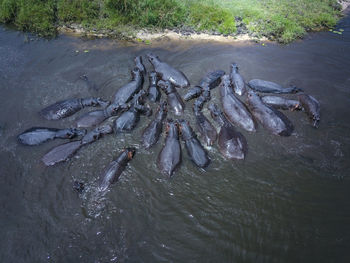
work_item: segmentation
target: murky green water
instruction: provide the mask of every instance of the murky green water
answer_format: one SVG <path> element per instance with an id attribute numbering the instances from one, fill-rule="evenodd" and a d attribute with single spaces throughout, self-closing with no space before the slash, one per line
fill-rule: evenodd
<path id="1" fill-rule="evenodd" d="M 228 262 L 348 262 L 350 245 L 350 116 L 350 19 L 346 18 L 338 27 L 345 30 L 342 35 L 327 32 L 310 35 L 306 40 L 286 46 L 271 44 L 261 45 L 248 43 L 229 45 L 210 43 L 169 42 L 150 45 L 128 45 L 110 40 L 83 40 L 63 36 L 51 41 L 41 40 L 26 42 L 23 34 L 0 28 L 0 204 L 1 239 L 0 262 Z M 244 133 L 250 146 L 246 161 L 228 161 L 221 156 L 216 146 L 208 150 L 212 163 L 206 171 L 197 169 L 188 159 L 183 145 L 183 163 L 170 180 L 158 172 L 156 159 L 162 143 L 148 151 L 140 147 L 140 135 L 152 117 L 144 117 L 132 134 L 109 135 L 82 149 L 68 162 L 52 167 L 44 167 L 40 160 L 47 151 L 65 141 L 57 140 L 33 148 L 17 144 L 16 135 L 33 126 L 54 127 L 72 127 L 75 119 L 88 109 L 61 121 L 45 121 L 38 114 L 38 110 L 64 98 L 98 96 L 109 100 L 117 89 L 129 81 L 134 55 L 144 55 L 150 51 L 184 72 L 194 85 L 210 70 L 222 69 L 228 72 L 230 63 L 236 61 L 245 79 L 262 78 L 286 85 L 294 83 L 318 99 L 322 107 L 320 129 L 313 129 L 305 114 L 298 112 L 285 113 L 295 125 L 295 133 L 287 139 L 271 135 L 260 126 L 255 134 Z M 120 179 L 103 198 L 96 196 L 96 180 L 105 167 L 112 161 L 123 147 L 132 145 L 138 149 L 136 155 Z M 76 179 L 87 184 L 86 192 L 79 196 L 71 186 Z M 194 125 L 190 102 L 184 117 Z M 87 74 L 93 85 L 88 85 L 78 77 Z M 218 102 L 217 90 L 213 92 L 213 100 Z M 144 62 L 149 70 L 150 63 Z"/>

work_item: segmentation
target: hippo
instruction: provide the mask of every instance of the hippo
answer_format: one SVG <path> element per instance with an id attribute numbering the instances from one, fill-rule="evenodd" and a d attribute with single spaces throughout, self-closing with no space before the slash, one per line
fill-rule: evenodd
<path id="1" fill-rule="evenodd" d="M 193 110 L 196 120 L 196 122 L 197 128 L 205 142 L 207 146 L 211 146 L 216 140 L 217 136 L 217 133 L 215 128 L 206 117 L 203 113 L 202 110 L 205 103 L 206 102 L 210 100 L 210 91 L 209 89 L 205 89 L 201 95 L 195 101 L 193 106 Z"/>
<path id="2" fill-rule="evenodd" d="M 134 59 L 136 69 L 137 67 L 141 73 L 145 75 L 147 73 L 146 70 L 145 66 L 143 64 L 142 60 L 142 56 L 136 56 Z"/>
<path id="3" fill-rule="evenodd" d="M 183 97 L 185 101 L 188 101 L 193 99 L 199 97 L 202 92 L 202 88 L 200 86 L 196 86 L 191 88 L 190 88 L 187 93 Z"/>
<path id="4" fill-rule="evenodd" d="M 95 107 L 98 106 L 106 107 L 111 103 L 100 98 L 72 98 L 65 100 L 59 101 L 43 109 L 39 112 L 41 116 L 48 120 L 58 120 L 72 115 L 82 109 L 86 107 L 91 106 Z"/>
<path id="5" fill-rule="evenodd" d="M 106 191 L 109 187 L 112 183 L 113 184 L 118 181 L 119 178 L 121 174 L 125 169 L 125 168 L 129 162 L 133 159 L 134 155 L 135 155 L 136 149 L 132 147 L 128 147 L 123 150 L 116 159 L 110 163 L 100 177 L 100 181 L 98 187 L 99 191 Z"/>
<path id="6" fill-rule="evenodd" d="M 223 113 L 216 104 L 211 103 L 208 108 L 211 113 L 211 115 L 216 122 L 221 126 L 218 136 L 218 140 L 219 150 L 223 156 L 229 159 L 236 159 L 240 160 L 244 159 L 248 151 L 248 147 L 246 139 L 241 133 L 237 131 L 234 127 L 228 120 Z"/>
<path id="7" fill-rule="evenodd" d="M 298 98 L 301 105 L 304 109 L 307 114 L 312 121 L 312 126 L 316 128 L 318 128 L 318 127 L 320 120 L 320 103 L 313 97 L 304 93 L 298 95 Z"/>
<path id="8" fill-rule="evenodd" d="M 283 114 L 274 108 L 263 103 L 259 96 L 252 91 L 248 91 L 247 102 L 248 107 L 255 118 L 261 123 L 263 127 L 270 131 L 273 134 L 283 136 L 290 136 L 294 129 L 293 125 L 287 117 Z"/>
<path id="9" fill-rule="evenodd" d="M 158 156 L 158 160 L 157 164 L 161 172 L 171 177 L 176 168 L 180 165 L 181 161 L 181 148 L 179 140 L 179 136 L 178 125 L 176 121 L 170 119 L 167 121 L 166 132 L 167 134 L 164 145 Z"/>
<path id="10" fill-rule="evenodd" d="M 220 88 L 221 100 L 224 112 L 229 121 L 233 123 L 250 132 L 255 132 L 256 130 L 255 124 L 252 117 L 250 113 L 244 104 L 235 96 L 231 87 L 231 83 L 230 79 L 228 75 L 224 75 L 222 78 L 222 81 L 219 88 Z"/>
<path id="11" fill-rule="evenodd" d="M 276 96 L 265 96 L 261 98 L 264 103 L 277 109 L 288 110 L 294 111 L 295 110 L 302 110 L 302 108 L 299 101 L 295 100 L 292 100 Z"/>
<path id="12" fill-rule="evenodd" d="M 149 73 L 149 82 L 148 95 L 148 99 L 153 102 L 159 101 L 161 94 L 158 87 L 157 83 L 158 81 L 158 77 L 156 72 L 154 71 L 153 71 Z"/>
<path id="13" fill-rule="evenodd" d="M 130 82 L 118 89 L 114 95 L 114 99 L 113 103 L 117 105 L 122 105 L 128 102 L 133 96 L 135 94 L 141 90 L 143 85 L 144 79 L 143 75 L 140 70 L 141 69 L 135 68 L 131 71 L 132 79 Z"/>
<path id="14" fill-rule="evenodd" d="M 201 144 L 197 138 L 197 137 L 193 130 L 187 121 L 183 120 L 179 120 L 179 126 L 180 132 L 182 139 L 185 143 L 185 146 L 188 154 L 192 162 L 196 165 L 201 168 L 204 168 L 208 166 L 210 162 L 210 160 L 206 151 Z"/>
<path id="15" fill-rule="evenodd" d="M 190 83 L 186 76 L 180 71 L 174 68 L 168 64 L 164 62 L 161 62 L 158 57 L 151 53 L 147 54 L 147 55 L 149 62 L 153 65 L 154 69 L 161 78 L 165 81 L 169 81 L 175 86 L 181 88 L 186 88 L 190 86 Z"/>
<path id="16" fill-rule="evenodd" d="M 180 95 L 178 93 L 173 85 L 170 81 L 166 81 L 160 80 L 158 83 L 159 87 L 164 91 L 167 96 L 167 102 L 169 106 L 169 107 L 174 113 L 174 114 L 178 116 L 183 114 L 185 106 L 185 105 L 182 100 Z"/>
<path id="17" fill-rule="evenodd" d="M 199 132 L 200 132 L 207 146 L 211 146 L 216 140 L 217 136 L 217 132 L 215 128 L 201 111 L 196 111 L 195 114 L 197 127 Z"/>
<path id="18" fill-rule="evenodd" d="M 81 128 L 88 128 L 96 126 L 104 121 L 110 117 L 115 116 L 126 110 L 130 107 L 128 104 L 121 104 L 121 105 L 112 103 L 114 104 L 109 105 L 106 109 L 88 112 L 79 117 L 76 121 L 76 127 Z"/>
<path id="19" fill-rule="evenodd" d="M 113 132 L 113 128 L 111 124 L 107 123 L 99 126 L 94 129 L 86 134 L 82 139 L 66 143 L 55 147 L 43 156 L 42 160 L 45 165 L 48 166 L 54 165 L 61 162 L 68 160 L 72 156 L 83 146 L 91 143 L 96 141 L 104 135 L 109 134 Z"/>
<path id="20" fill-rule="evenodd" d="M 167 115 L 167 105 L 166 101 L 162 101 L 159 106 L 154 118 L 144 130 L 142 134 L 142 145 L 147 149 L 153 146 L 158 141 L 159 137 L 162 132 L 163 122 Z"/>
<path id="21" fill-rule="evenodd" d="M 142 88 L 143 82 L 144 80 L 143 75 L 138 68 L 134 68 L 131 72 L 132 76 L 132 80 L 127 84 L 118 89 L 114 96 L 114 100 L 112 104 L 108 106 L 105 110 L 95 111 L 89 112 L 83 115 L 77 120 L 76 124 L 78 128 L 86 128 L 95 126 L 101 123 L 106 119 L 112 116 L 115 116 L 129 108 L 130 107 L 126 103 L 130 101 L 134 94 L 138 93 Z"/>
<path id="22" fill-rule="evenodd" d="M 33 127 L 29 129 L 28 129 L 19 135 L 17 136 L 18 140 L 21 144 L 34 146 L 32 145 L 38 145 L 47 141 L 52 140 L 57 138 L 66 139 L 71 139 L 77 136 L 82 136 L 86 134 L 86 130 L 80 130 L 72 128 L 64 129 L 51 128 L 41 127 Z"/>
<path id="23" fill-rule="evenodd" d="M 284 94 L 301 92 L 303 90 L 300 88 L 298 88 L 294 86 L 288 88 L 284 88 L 278 84 L 273 82 L 263 80 L 259 79 L 253 79 L 248 82 L 248 86 L 255 91 L 265 93 Z"/>
<path id="24" fill-rule="evenodd" d="M 138 123 L 140 119 L 140 114 L 143 114 L 150 115 L 151 111 L 151 109 L 144 106 L 144 101 L 147 94 L 144 90 L 140 90 L 134 97 L 130 107 L 128 111 L 123 112 L 115 121 L 114 125 L 115 131 L 116 133 L 123 132 L 128 132 L 134 129 Z"/>
<path id="25" fill-rule="evenodd" d="M 212 89 L 219 85 L 221 81 L 221 77 L 225 74 L 225 72 L 221 70 L 218 70 L 207 73 L 200 81 L 198 85 L 189 89 L 189 91 L 185 94 L 184 99 L 186 101 L 199 97 L 205 87 L 207 87 L 210 89 Z"/>
<path id="26" fill-rule="evenodd" d="M 95 82 L 90 80 L 87 75 L 83 74 L 84 75 L 79 76 L 79 80 L 80 79 L 85 82 L 85 84 L 88 90 L 93 91 L 91 92 L 96 92 L 100 89 L 99 88 L 96 84 Z"/>
<path id="27" fill-rule="evenodd" d="M 244 95 L 245 91 L 246 93 L 245 83 L 243 77 L 239 74 L 238 70 L 238 66 L 236 63 L 232 63 L 230 67 L 230 80 L 233 87 L 234 92 L 240 96 Z"/>

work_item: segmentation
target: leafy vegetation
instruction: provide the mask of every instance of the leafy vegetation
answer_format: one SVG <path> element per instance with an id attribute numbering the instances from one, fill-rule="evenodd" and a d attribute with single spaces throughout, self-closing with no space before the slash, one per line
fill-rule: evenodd
<path id="1" fill-rule="evenodd" d="M 274 39 L 280 42 L 287 43 L 304 35 L 307 31 L 333 27 L 340 16 L 340 9 L 336 0 L 0 0 L 0 22 L 14 24 L 21 30 L 34 32 L 43 36 L 54 36 L 58 25 L 77 23 L 88 29 L 113 29 L 120 30 L 124 28 L 161 28 L 192 29 L 198 31 L 218 32 L 224 34 L 234 34 L 238 32 L 245 32 Z"/>

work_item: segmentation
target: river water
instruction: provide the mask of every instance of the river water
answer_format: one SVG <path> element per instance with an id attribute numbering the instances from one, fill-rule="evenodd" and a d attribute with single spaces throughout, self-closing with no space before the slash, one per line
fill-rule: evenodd
<path id="1" fill-rule="evenodd" d="M 163 41 L 151 45 L 131 44 L 110 40 L 86 40 L 65 36 L 49 41 L 40 39 L 0 27 L 0 187 L 1 199 L 0 262 L 259 262 L 349 262 L 350 234 L 350 18 L 346 17 L 336 28 L 345 30 L 342 35 L 326 32 L 311 34 L 304 40 L 285 46 L 269 43 L 263 44 L 247 43 L 229 44 Z M 52 167 L 45 167 L 40 160 L 47 151 L 66 141 L 57 140 L 33 147 L 18 145 L 16 135 L 33 126 L 64 128 L 74 126 L 74 120 L 89 108 L 61 121 L 46 121 L 37 114 L 40 109 L 65 98 L 99 96 L 109 100 L 116 90 L 129 81 L 135 55 L 144 55 L 151 51 L 186 74 L 192 84 L 196 84 L 208 71 L 218 69 L 228 70 L 231 62 L 237 62 L 245 79 L 260 78 L 287 85 L 296 84 L 321 102 L 321 121 L 319 129 L 312 128 L 306 115 L 301 112 L 285 112 L 296 127 L 293 135 L 285 138 L 271 135 L 260 126 L 254 135 L 241 131 L 247 138 L 249 151 L 245 161 L 230 161 L 223 158 L 215 145 L 208 151 L 212 162 L 206 170 L 197 169 L 189 160 L 182 143 L 183 157 L 182 165 L 170 180 L 158 172 L 156 160 L 164 139 L 149 151 L 140 146 L 140 134 L 152 117 L 142 117 L 138 126 L 131 134 L 109 135 L 83 148 L 68 162 Z M 96 196 L 96 181 L 103 170 L 125 146 L 135 146 L 138 152 L 119 180 L 104 197 Z M 85 192 L 79 195 L 72 187 L 75 180 L 85 182 Z M 190 102 L 184 116 L 194 126 Z M 89 85 L 78 77 L 85 73 L 91 81 Z M 213 94 L 213 100 L 219 102 L 217 89 Z M 147 69 L 151 69 L 150 64 L 145 62 Z"/>

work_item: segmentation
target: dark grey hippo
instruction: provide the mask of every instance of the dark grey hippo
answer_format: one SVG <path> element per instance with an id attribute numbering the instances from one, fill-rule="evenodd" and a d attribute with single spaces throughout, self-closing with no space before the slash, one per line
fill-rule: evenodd
<path id="1" fill-rule="evenodd" d="M 158 57 L 151 53 L 150 52 L 147 56 L 150 63 L 153 65 L 154 69 L 161 78 L 165 81 L 169 81 L 175 86 L 181 88 L 186 88 L 190 86 L 189 80 L 187 78 L 184 73 L 174 68 L 168 64 L 164 62 L 161 62 Z"/>
<path id="2" fill-rule="evenodd" d="M 163 122 L 167 115 L 167 104 L 165 101 L 161 102 L 155 115 L 155 117 L 144 130 L 142 134 L 142 145 L 147 149 L 153 146 L 158 140 L 162 132 Z"/>
<path id="3" fill-rule="evenodd" d="M 104 124 L 99 126 L 93 130 L 89 132 L 80 140 L 75 141 L 66 143 L 55 147 L 43 156 L 42 160 L 45 165 L 48 166 L 54 165 L 61 162 L 68 160 L 72 156 L 83 146 L 91 143 L 96 141 L 100 138 L 105 134 L 109 134 L 113 132 L 112 124 Z"/>
<path id="4" fill-rule="evenodd" d="M 302 108 L 299 101 L 295 100 L 292 100 L 281 97 L 275 96 L 265 96 L 261 98 L 264 103 L 277 109 L 288 110 L 294 111 L 295 110 L 301 110 Z"/>
<path id="5" fill-rule="evenodd" d="M 304 93 L 298 95 L 298 98 L 301 105 L 309 117 L 312 121 L 312 126 L 316 128 L 318 128 L 318 127 L 320 120 L 320 103 L 313 97 Z"/>
<path id="6" fill-rule="evenodd" d="M 49 140 L 52 140 L 57 138 L 66 139 L 71 139 L 77 136 L 82 136 L 86 134 L 86 130 L 80 130 L 72 128 L 64 129 L 51 128 L 39 127 L 34 127 L 29 129 L 28 129 L 19 135 L 17 136 L 18 140 L 21 144 L 28 145 L 38 145 L 45 142 Z"/>
<path id="7" fill-rule="evenodd" d="M 107 109 L 88 112 L 79 117 L 76 121 L 76 126 L 79 128 L 88 128 L 96 126 L 104 121 L 110 117 L 115 116 L 128 109 L 130 105 L 124 104 L 120 105 L 118 104 L 114 104 L 114 103 L 110 105 L 106 108 Z"/>
<path id="8" fill-rule="evenodd" d="M 224 112 L 226 116 L 232 123 L 237 125 L 246 130 L 252 132 L 256 131 L 255 124 L 252 117 L 250 113 L 244 104 L 235 96 L 231 87 L 231 82 L 229 77 L 230 76 L 226 75 L 222 77 L 222 81 L 219 87 L 221 96 L 221 100 Z"/>
<path id="9" fill-rule="evenodd" d="M 130 107 L 129 110 L 124 112 L 115 120 L 114 127 L 116 133 L 124 132 L 128 132 L 134 129 L 138 123 L 140 119 L 140 115 L 143 114 L 150 115 L 151 111 L 150 112 L 150 108 L 148 108 L 143 105 L 147 94 L 144 90 L 140 90 L 134 97 Z"/>
<path id="10" fill-rule="evenodd" d="M 236 63 L 232 63 L 230 67 L 230 80 L 233 87 L 234 92 L 239 95 L 242 96 L 246 92 L 245 83 L 243 77 L 239 74 L 238 70 L 238 66 Z"/>
<path id="11" fill-rule="evenodd" d="M 149 73 L 149 81 L 148 96 L 149 100 L 153 102 L 159 101 L 161 94 L 158 87 L 157 83 L 158 81 L 158 77 L 156 72 L 153 71 Z"/>
<path id="12" fill-rule="evenodd" d="M 218 136 L 218 143 L 219 149 L 223 156 L 229 159 L 244 159 L 247 153 L 248 149 L 247 141 L 243 135 L 235 129 L 233 125 L 229 122 L 221 110 L 214 104 L 210 104 L 208 107 L 214 120 L 221 126 Z"/>
<path id="13" fill-rule="evenodd" d="M 125 168 L 129 162 L 133 159 L 134 155 L 135 155 L 136 149 L 132 147 L 128 147 L 123 150 L 116 159 L 110 163 L 100 177 L 99 187 L 99 191 L 106 191 L 111 184 L 113 184 L 118 181 L 119 178 L 121 174 L 125 169 Z"/>
<path id="14" fill-rule="evenodd" d="M 263 103 L 260 97 L 252 91 L 248 91 L 247 102 L 248 107 L 255 118 L 261 123 L 263 127 L 270 131 L 272 134 L 284 136 L 290 136 L 294 128 L 293 125 L 287 117 L 283 114 L 274 108 Z"/>
<path id="15" fill-rule="evenodd" d="M 204 89 L 207 87 L 207 88 L 212 89 L 219 85 L 221 81 L 221 77 L 225 74 L 225 72 L 221 70 L 217 70 L 208 73 L 202 78 L 197 86 L 190 88 L 188 92 L 185 94 L 184 99 L 186 101 L 199 97 Z"/>
<path id="16" fill-rule="evenodd" d="M 302 89 L 300 88 L 294 87 L 284 88 L 280 85 L 276 83 L 259 79 L 253 79 L 248 82 L 249 87 L 255 91 L 265 93 L 285 94 L 290 93 L 296 93 L 302 91 Z"/>
<path id="17" fill-rule="evenodd" d="M 197 137 L 193 130 L 190 126 L 188 122 L 184 120 L 179 120 L 179 126 L 180 132 L 182 139 L 185 143 L 185 145 L 188 155 L 193 163 L 198 166 L 198 167 L 203 168 L 208 166 L 210 162 L 207 152 L 203 147 L 197 138 Z"/>
<path id="18" fill-rule="evenodd" d="M 64 118 L 72 115 L 82 109 L 86 107 L 91 106 L 95 107 L 98 106 L 106 107 L 111 103 L 100 98 L 73 98 L 71 99 L 70 99 L 59 101 L 45 108 L 40 111 L 40 115 L 44 117 L 45 119 L 50 120 L 56 120 Z"/>
<path id="19" fill-rule="evenodd" d="M 173 85 L 170 81 L 163 81 L 161 80 L 157 82 L 159 86 L 164 92 L 167 96 L 167 103 L 168 105 L 170 110 L 174 112 L 174 114 L 178 116 L 182 115 L 184 111 L 185 105 L 180 96 Z"/>
<path id="20" fill-rule="evenodd" d="M 201 135 L 204 141 L 206 142 L 207 146 L 211 146 L 215 141 L 217 137 L 217 133 L 215 128 L 206 117 L 203 113 L 202 110 L 205 103 L 210 100 L 210 89 L 206 88 L 205 88 L 202 93 L 195 101 L 193 105 L 193 110 L 196 120 L 196 122 L 197 128 Z"/>
<path id="21" fill-rule="evenodd" d="M 143 64 L 142 60 L 142 56 L 137 56 L 134 58 L 135 66 L 135 67 L 139 69 L 141 73 L 145 75 L 147 73 L 146 70 L 145 66 Z"/>
<path id="22" fill-rule="evenodd" d="M 142 89 L 143 82 L 144 80 L 143 75 L 138 68 L 135 68 L 131 71 L 132 79 L 130 82 L 118 89 L 114 96 L 114 100 L 112 104 L 108 106 L 105 110 L 94 111 L 86 113 L 77 119 L 76 124 L 78 128 L 86 128 L 95 126 L 101 123 L 106 119 L 112 116 L 115 116 L 129 108 L 126 103 L 130 101 L 133 96 Z"/>
<path id="23" fill-rule="evenodd" d="M 179 140 L 179 134 L 177 121 L 169 120 L 167 122 L 166 131 L 167 137 L 166 135 L 165 143 L 163 147 L 158 156 L 158 166 L 161 172 L 169 176 L 171 176 L 176 168 L 180 165 L 181 161 L 181 148 Z"/>
<path id="24" fill-rule="evenodd" d="M 134 68 L 131 72 L 132 78 L 132 80 L 128 83 L 117 90 L 114 96 L 114 100 L 113 103 L 117 105 L 122 105 L 128 102 L 133 96 L 135 94 L 141 90 L 144 80 L 143 74 L 141 72 L 138 68 Z"/>

